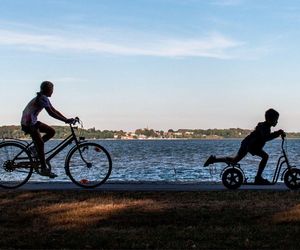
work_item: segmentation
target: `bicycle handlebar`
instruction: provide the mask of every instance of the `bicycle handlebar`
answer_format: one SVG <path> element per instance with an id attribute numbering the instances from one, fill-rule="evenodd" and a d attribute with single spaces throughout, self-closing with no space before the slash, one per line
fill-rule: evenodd
<path id="1" fill-rule="evenodd" d="M 71 126 L 74 125 L 72 126 L 76 125 L 76 124 L 81 122 L 79 118 L 78 117 L 74 117 L 76 118 L 73 118 L 71 122 L 69 122 L 67 123 Z"/>
<path id="2" fill-rule="evenodd" d="M 74 120 L 74 124 L 73 122 L 74 126 L 76 123 L 80 123 L 80 121 L 79 117 L 75 117 Z"/>

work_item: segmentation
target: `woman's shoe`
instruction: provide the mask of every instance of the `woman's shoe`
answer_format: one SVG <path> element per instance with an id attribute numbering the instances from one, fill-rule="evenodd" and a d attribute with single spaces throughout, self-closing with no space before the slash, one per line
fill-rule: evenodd
<path id="1" fill-rule="evenodd" d="M 42 176 L 46 176 L 50 178 L 56 178 L 57 176 L 55 173 L 51 172 L 51 170 L 47 168 L 41 168 L 41 169 L 38 173 Z"/>

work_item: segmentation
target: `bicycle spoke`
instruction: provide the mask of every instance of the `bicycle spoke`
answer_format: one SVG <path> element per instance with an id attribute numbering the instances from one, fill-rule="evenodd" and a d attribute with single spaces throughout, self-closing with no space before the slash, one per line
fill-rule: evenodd
<path id="1" fill-rule="evenodd" d="M 24 173 L 28 174 L 28 169 L 27 171 L 23 170 L 16 170 L 13 172 L 20 173 Z"/>

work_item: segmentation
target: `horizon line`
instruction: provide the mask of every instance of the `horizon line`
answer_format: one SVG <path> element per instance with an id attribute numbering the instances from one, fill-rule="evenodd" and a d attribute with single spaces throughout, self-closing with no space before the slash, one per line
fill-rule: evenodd
<path id="1" fill-rule="evenodd" d="M 87 128 L 83 127 L 82 129 L 86 130 L 93 129 L 101 131 L 107 130 L 110 131 L 116 131 L 133 132 L 139 129 L 145 129 L 157 131 L 165 131 L 163 132 L 170 130 L 178 131 L 181 130 L 225 130 L 236 129 L 253 131 L 255 129 L 237 127 L 223 128 L 183 128 L 173 129 L 175 128 L 164 129 L 166 130 L 162 129 L 148 128 L 147 127 L 141 128 L 135 128 L 134 130 L 116 129 L 110 129 L 106 128 L 104 129 L 100 129 L 95 127 L 91 127 Z M 0 129 L 2 127 L 7 127 L 12 126 L 21 127 L 21 125 L 11 124 L 9 125 L 0 125 Z M 53 124 L 55 125 L 50 125 L 48 126 L 55 127 L 66 127 L 69 125 L 59 125 Z M 300 131 L 284 131 L 287 133 L 300 133 Z"/>

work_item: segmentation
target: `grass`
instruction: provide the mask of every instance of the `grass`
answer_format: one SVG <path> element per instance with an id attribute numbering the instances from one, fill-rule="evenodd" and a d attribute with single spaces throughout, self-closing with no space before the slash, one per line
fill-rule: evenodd
<path id="1" fill-rule="evenodd" d="M 171 192 L 112 192 L 84 191 L 0 191 L 0 249 L 30 248 L 97 249 L 197 249 L 201 248 L 253 249 L 262 248 L 271 249 L 299 249 L 300 217 L 300 192 L 249 191 Z"/>

